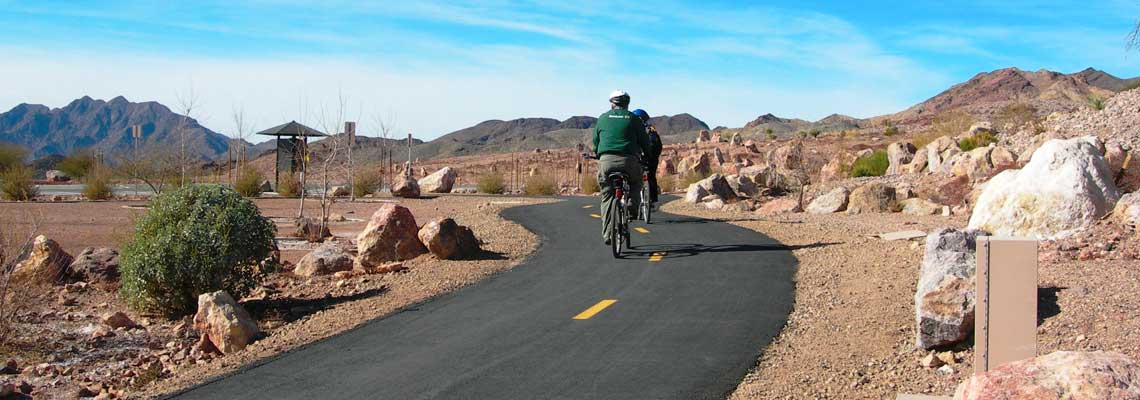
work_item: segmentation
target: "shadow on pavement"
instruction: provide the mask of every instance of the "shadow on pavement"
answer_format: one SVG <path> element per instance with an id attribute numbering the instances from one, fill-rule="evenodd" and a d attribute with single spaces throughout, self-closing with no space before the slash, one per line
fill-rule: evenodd
<path id="1" fill-rule="evenodd" d="M 648 258 L 654 254 L 664 252 L 663 259 L 690 257 L 705 253 L 747 252 L 792 251 L 801 249 L 823 247 L 839 244 L 841 242 L 818 242 L 810 244 L 789 246 L 781 244 L 763 245 L 741 244 L 714 245 L 692 244 L 655 244 L 635 246 L 623 253 L 623 258 Z"/>

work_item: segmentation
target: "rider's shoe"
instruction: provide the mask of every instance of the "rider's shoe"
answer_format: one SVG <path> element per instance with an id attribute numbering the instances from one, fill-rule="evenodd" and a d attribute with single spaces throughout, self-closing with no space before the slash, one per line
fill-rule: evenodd
<path id="1" fill-rule="evenodd" d="M 605 245 L 609 245 L 611 244 L 611 240 L 608 238 L 606 238 L 603 240 Z"/>

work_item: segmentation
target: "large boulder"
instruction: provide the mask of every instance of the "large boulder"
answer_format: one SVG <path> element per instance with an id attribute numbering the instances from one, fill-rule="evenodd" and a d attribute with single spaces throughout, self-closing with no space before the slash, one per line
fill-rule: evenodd
<path id="1" fill-rule="evenodd" d="M 1043 356 L 1004 364 L 983 373 L 970 376 L 957 387 L 954 400 L 1039 399 L 1125 400 L 1140 400 L 1140 365 L 1121 353 L 1099 351 L 1087 352 L 1058 351 Z"/>
<path id="2" fill-rule="evenodd" d="M 928 162 L 928 151 L 925 149 L 918 149 L 911 161 L 902 167 L 901 173 L 906 174 L 915 174 L 920 173 L 926 170 Z"/>
<path id="3" fill-rule="evenodd" d="M 722 200 L 729 201 L 737 199 L 736 193 L 730 185 L 725 177 L 720 174 L 714 174 L 696 183 L 703 187 L 711 194 L 719 196 Z"/>
<path id="4" fill-rule="evenodd" d="M 340 271 L 348 271 L 353 269 L 353 255 L 336 242 L 327 242 L 318 247 L 300 259 L 292 273 L 303 276 L 330 275 Z"/>
<path id="5" fill-rule="evenodd" d="M 11 276 L 12 281 L 19 282 L 60 283 L 67 275 L 67 268 L 73 261 L 73 257 L 64 251 L 57 242 L 42 235 L 36 236 L 29 247 L 23 249 L 19 255 Z"/>
<path id="6" fill-rule="evenodd" d="M 1007 170 L 994 177 L 985 185 L 971 216 L 968 226 L 989 231 L 1001 236 L 1017 236 L 1050 239 L 1064 238 L 1082 230 L 1112 210 L 1120 195 L 1114 183 L 1107 164 L 1099 151 L 1100 143 L 1094 136 L 1064 140 L 1049 140 L 1037 150 L 1022 170 Z"/>
<path id="7" fill-rule="evenodd" d="M 357 237 L 358 255 L 357 262 L 365 268 L 375 267 L 391 261 L 402 261 L 416 257 L 427 252 L 427 248 L 420 241 L 417 235 L 418 227 L 410 210 L 405 207 L 394 204 L 385 204 L 374 213 L 366 227 Z"/>
<path id="8" fill-rule="evenodd" d="M 798 170 L 802 164 L 803 160 L 803 146 L 798 142 L 778 147 L 770 152 L 767 157 L 770 165 L 774 166 L 779 171 L 785 171 Z"/>
<path id="9" fill-rule="evenodd" d="M 913 143 L 907 142 L 896 142 L 887 146 L 887 154 L 889 165 L 885 175 L 896 175 L 904 173 L 903 167 L 914 159 L 917 150 Z"/>
<path id="10" fill-rule="evenodd" d="M 744 149 L 750 153 L 758 154 L 760 152 L 758 144 L 754 141 L 752 140 L 748 140 L 743 143 L 743 145 Z"/>
<path id="11" fill-rule="evenodd" d="M 851 153 L 843 152 L 828 161 L 820 170 L 820 183 L 842 180 L 848 178 L 847 173 L 849 168 L 856 160 L 855 156 Z"/>
<path id="12" fill-rule="evenodd" d="M 457 173 L 450 167 L 444 167 L 435 172 L 422 178 L 418 182 L 421 192 L 434 193 L 447 193 L 451 192 L 457 177 Z"/>
<path id="13" fill-rule="evenodd" d="M 798 200 L 796 198 L 788 197 L 779 197 L 762 204 L 760 207 L 755 210 L 755 213 L 762 216 L 769 216 L 788 213 L 801 212 Z"/>
<path id="14" fill-rule="evenodd" d="M 49 170 L 45 172 L 45 180 L 52 182 L 66 182 L 72 179 L 68 174 L 62 171 L 58 170 Z"/>
<path id="15" fill-rule="evenodd" d="M 707 176 L 711 171 L 711 161 L 708 153 L 701 153 L 688 156 L 683 159 L 680 164 L 680 172 L 689 175 Z"/>
<path id="16" fill-rule="evenodd" d="M 713 155 L 712 160 L 719 166 L 723 166 L 727 160 L 723 151 L 719 147 L 713 148 Z"/>
<path id="17" fill-rule="evenodd" d="M 894 188 L 880 183 L 870 183 L 859 187 L 852 191 L 849 196 L 847 208 L 846 212 L 850 214 L 871 213 L 885 213 L 895 211 L 897 204 Z"/>
<path id="18" fill-rule="evenodd" d="M 901 201 L 900 203 L 901 212 L 905 214 L 921 216 L 930 215 L 934 215 L 941 212 L 942 206 L 938 204 L 922 198 L 910 198 Z"/>
<path id="19" fill-rule="evenodd" d="M 1134 152 L 1121 146 L 1119 143 L 1109 143 L 1105 145 L 1105 151 L 1104 156 L 1110 171 L 1119 190 L 1125 193 L 1136 191 L 1140 187 L 1140 157 Z"/>
<path id="20" fill-rule="evenodd" d="M 1125 195 L 1120 198 L 1114 207 L 1113 216 L 1116 220 L 1122 223 L 1134 225 L 1140 225 L 1140 192 L 1133 192 Z"/>
<path id="21" fill-rule="evenodd" d="M 914 298 L 916 318 L 916 346 L 924 349 L 956 343 L 966 338 L 973 331 L 974 319 L 975 291 L 974 279 L 976 267 L 975 251 L 977 236 L 987 236 L 986 232 L 974 229 L 962 230 L 945 228 L 928 234 L 919 280 Z"/>
<path id="22" fill-rule="evenodd" d="M 396 179 L 391 188 L 391 194 L 396 197 L 409 198 L 418 198 L 421 193 L 418 183 L 414 178 L 409 177 L 405 178 Z"/>
<path id="23" fill-rule="evenodd" d="M 947 136 L 942 136 L 929 143 L 925 148 L 927 153 L 927 158 L 928 170 L 932 172 L 938 172 L 942 171 L 942 162 L 946 159 L 942 156 L 952 149 L 958 149 L 957 142 Z"/>
<path id="24" fill-rule="evenodd" d="M 87 247 L 78 254 L 68 268 L 68 274 L 74 279 L 90 283 L 110 283 L 118 281 L 120 276 L 118 269 L 119 263 L 119 255 L 117 251 L 113 249 L 104 247 Z"/>
<path id="25" fill-rule="evenodd" d="M 421 242 L 425 244 L 430 252 L 439 259 L 466 259 L 475 258 L 480 252 L 479 241 L 468 227 L 459 225 L 450 217 L 426 223 L 418 232 L 418 236 Z"/>
<path id="26" fill-rule="evenodd" d="M 689 203 L 697 203 L 701 201 L 704 197 L 709 195 L 709 191 L 698 183 L 693 183 L 687 188 L 686 193 L 684 200 Z"/>
<path id="27" fill-rule="evenodd" d="M 754 182 L 749 177 L 738 175 L 728 175 L 724 179 L 738 198 L 750 198 L 756 196 L 758 192 L 758 190 Z"/>
<path id="28" fill-rule="evenodd" d="M 244 309 L 227 293 L 223 291 L 202 294 L 198 298 L 198 308 L 193 320 L 195 329 L 200 333 L 202 340 L 225 355 L 242 350 L 256 338 L 259 333 L 259 329 L 257 325 Z"/>
<path id="29" fill-rule="evenodd" d="M 850 193 L 846 187 L 838 187 L 816 198 L 807 206 L 806 211 L 815 214 L 828 214 L 846 210 L 848 202 L 848 197 Z"/>
<path id="30" fill-rule="evenodd" d="M 989 154 L 991 165 L 994 173 L 1017 167 L 1018 161 L 1016 154 L 1003 147 L 995 146 Z"/>
<path id="31" fill-rule="evenodd" d="M 957 155 L 950 162 L 950 171 L 953 176 L 965 176 L 972 180 L 985 176 L 994 169 L 991 161 L 991 157 L 994 147 L 981 147 Z"/>

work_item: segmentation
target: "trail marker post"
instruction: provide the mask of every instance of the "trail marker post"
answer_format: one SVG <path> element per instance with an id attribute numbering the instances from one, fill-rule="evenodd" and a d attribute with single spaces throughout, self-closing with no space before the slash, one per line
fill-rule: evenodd
<path id="1" fill-rule="evenodd" d="M 983 373 L 999 365 L 1036 356 L 1037 300 L 1037 258 L 1038 245 L 1036 240 L 1011 238 L 978 237 L 976 254 L 977 268 L 976 272 L 975 351 L 975 374 Z"/>

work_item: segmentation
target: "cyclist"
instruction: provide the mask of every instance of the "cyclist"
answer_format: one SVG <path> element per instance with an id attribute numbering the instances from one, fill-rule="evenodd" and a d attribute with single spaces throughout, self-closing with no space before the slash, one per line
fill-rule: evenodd
<path id="1" fill-rule="evenodd" d="M 642 121 L 646 128 L 650 144 L 650 147 L 643 162 L 643 167 L 645 167 L 649 187 L 650 199 L 650 209 L 654 206 L 658 200 L 659 190 L 656 174 L 660 156 L 662 152 L 663 146 L 660 136 L 654 126 L 649 125 L 650 115 L 642 109 L 638 109 L 633 111 Z"/>
<path id="2" fill-rule="evenodd" d="M 602 203 L 602 228 L 604 243 L 610 244 L 611 224 L 617 223 L 609 211 L 614 198 L 614 191 L 607 178 L 611 173 L 622 172 L 628 177 L 631 205 L 630 215 L 635 215 L 638 204 L 638 196 L 632 194 L 640 192 L 642 169 L 640 163 L 641 155 L 649 153 L 649 139 L 642 120 L 629 111 L 630 96 L 624 91 L 618 90 L 611 93 L 609 99 L 612 108 L 599 116 L 592 135 L 593 150 L 598 156 L 597 166 L 598 174 L 597 178 L 601 189 Z"/>

